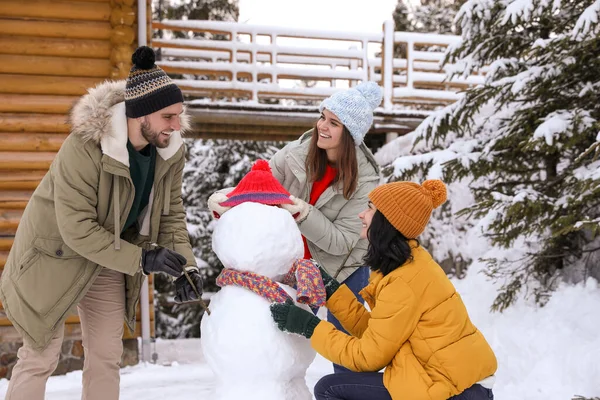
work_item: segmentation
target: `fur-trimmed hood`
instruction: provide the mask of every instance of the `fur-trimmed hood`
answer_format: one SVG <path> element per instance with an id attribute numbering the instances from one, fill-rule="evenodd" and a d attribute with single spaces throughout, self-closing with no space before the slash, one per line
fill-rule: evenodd
<path id="1" fill-rule="evenodd" d="M 100 144 L 103 152 L 129 167 L 129 158 L 126 146 L 128 137 L 127 126 L 127 118 L 125 114 L 125 92 L 126 80 L 112 81 L 107 80 L 93 88 L 89 89 L 87 94 L 82 97 L 72 108 L 69 119 L 72 134 L 81 136 L 85 142 L 90 141 Z M 181 131 L 175 132 L 171 135 L 169 146 L 163 149 L 157 149 L 157 153 L 166 160 L 174 155 L 183 143 L 182 134 L 190 128 L 190 119 L 184 108 L 184 112 L 180 117 Z"/>

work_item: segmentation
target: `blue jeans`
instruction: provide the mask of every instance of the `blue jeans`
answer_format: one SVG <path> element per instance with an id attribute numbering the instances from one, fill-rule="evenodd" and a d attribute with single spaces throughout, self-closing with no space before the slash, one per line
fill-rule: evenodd
<path id="1" fill-rule="evenodd" d="M 349 276 L 343 283 L 347 285 L 350 290 L 355 294 L 360 303 L 364 304 L 363 298 L 358 294 L 363 288 L 367 286 L 370 274 L 370 268 L 365 266 L 364 267 L 360 267 Z M 339 330 L 348 334 L 348 332 L 344 329 L 339 321 L 334 317 L 332 313 L 328 311 L 327 314 L 327 321 L 331 323 Z M 351 371 L 337 364 L 333 364 L 334 373 L 347 372 L 351 372 Z"/>
<path id="2" fill-rule="evenodd" d="M 320 379 L 315 386 L 314 391 L 314 395 L 317 400 L 390 400 L 392 399 L 388 391 L 383 384 L 383 373 L 371 372 L 351 373 L 338 373 L 327 375 Z M 458 395 L 452 397 L 448 400 L 493 400 L 493 395 L 492 390 L 484 388 L 477 383 Z"/>
<path id="3" fill-rule="evenodd" d="M 314 389 L 314 395 L 317 400 L 390 400 L 392 399 L 388 391 L 383 384 L 383 373 L 372 372 L 336 372 L 336 373 L 325 376 L 318 381 Z"/>

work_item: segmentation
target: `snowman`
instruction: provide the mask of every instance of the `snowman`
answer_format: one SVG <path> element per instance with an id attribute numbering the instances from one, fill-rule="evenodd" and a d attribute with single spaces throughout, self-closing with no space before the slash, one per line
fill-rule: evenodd
<path id="1" fill-rule="evenodd" d="M 294 278 L 302 266 L 306 266 L 307 260 L 301 260 L 304 250 L 301 234 L 292 215 L 278 205 L 291 203 L 288 193 L 273 176 L 266 161 L 259 160 L 233 191 L 223 196 L 217 208 L 222 214 L 214 214 L 218 218 L 213 234 L 213 249 L 225 267 L 217 279 L 221 290 L 212 297 L 210 304 L 211 314 L 203 317 L 201 323 L 201 336 L 204 355 L 216 378 L 216 384 L 211 400 L 311 400 L 312 396 L 305 382 L 306 371 L 315 357 L 315 352 L 306 338 L 280 331 L 273 322 L 269 306 L 273 302 L 296 301 L 298 291 L 283 282 Z M 310 289 L 297 287 L 311 298 L 302 300 L 315 306 L 324 305 L 324 289 L 321 282 Z M 295 303 L 308 310 L 308 305 Z M 295 272 L 292 267 L 299 266 Z"/>

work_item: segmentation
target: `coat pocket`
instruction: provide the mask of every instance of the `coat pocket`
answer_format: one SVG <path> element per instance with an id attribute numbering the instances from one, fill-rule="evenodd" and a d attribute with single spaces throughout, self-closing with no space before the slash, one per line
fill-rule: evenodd
<path id="1" fill-rule="evenodd" d="M 88 261 L 66 246 L 61 239 L 36 238 L 31 249 L 26 252 L 20 261 L 19 271 L 14 280 L 15 288 L 23 301 L 50 326 L 54 325 L 72 304 L 83 285 L 81 279 L 85 272 Z"/>

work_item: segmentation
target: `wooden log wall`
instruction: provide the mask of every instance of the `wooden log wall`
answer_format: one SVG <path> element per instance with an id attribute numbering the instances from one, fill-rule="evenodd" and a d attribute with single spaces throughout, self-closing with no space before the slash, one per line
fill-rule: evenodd
<path id="1" fill-rule="evenodd" d="M 74 102 L 90 88 L 107 79 L 124 79 L 130 68 L 131 55 L 137 45 L 137 0 L 0 0 L 0 274 L 8 256 L 21 215 L 31 195 L 45 174 L 70 129 L 66 121 L 68 113 Z M 14 330 L 5 316 L 0 303 L 0 340 L 16 339 Z M 67 334 L 79 335 L 79 318 L 75 315 L 67 319 Z M 149 34 L 151 31 L 151 0 L 139 0 L 147 2 Z M 140 336 L 139 327 L 132 337 Z M 151 284 L 150 305 L 153 300 Z"/>

